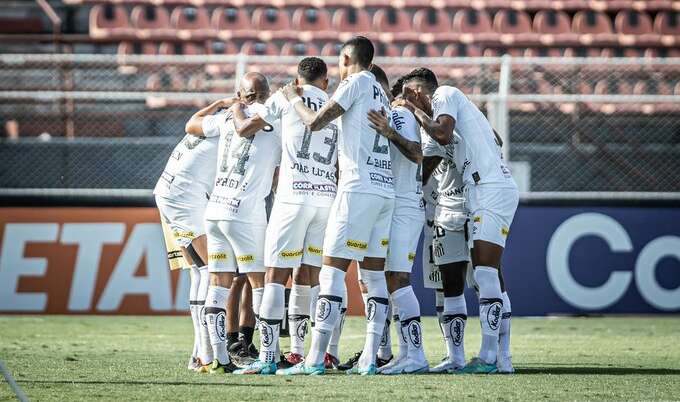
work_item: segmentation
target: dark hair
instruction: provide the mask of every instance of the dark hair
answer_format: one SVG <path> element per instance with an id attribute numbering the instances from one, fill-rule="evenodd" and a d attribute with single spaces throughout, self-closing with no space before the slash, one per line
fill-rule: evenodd
<path id="1" fill-rule="evenodd" d="M 398 97 L 403 92 L 403 88 L 404 80 L 407 76 L 403 76 L 397 79 L 397 80 L 392 87 L 390 92 L 394 98 Z"/>
<path id="2" fill-rule="evenodd" d="M 385 72 L 382 68 L 375 64 L 371 64 L 369 71 L 374 75 L 376 79 L 381 85 L 385 87 L 389 87 L 389 82 L 387 76 Z"/>
<path id="3" fill-rule="evenodd" d="M 423 67 L 414 70 L 410 72 L 410 73 L 403 77 L 403 84 L 416 80 L 425 83 L 429 90 L 433 92 L 438 88 L 438 82 L 436 76 L 431 70 Z"/>
<path id="4" fill-rule="evenodd" d="M 341 48 L 341 51 L 347 47 L 351 47 L 351 51 L 350 55 L 357 63 L 363 67 L 369 67 L 372 62 L 374 54 L 374 47 L 371 41 L 367 38 L 363 36 L 357 36 L 345 42 L 344 42 Z"/>
<path id="5" fill-rule="evenodd" d="M 326 63 L 321 59 L 317 57 L 305 57 L 299 62 L 297 71 L 298 75 L 304 79 L 309 83 L 317 80 L 317 79 L 326 77 L 328 69 Z"/>

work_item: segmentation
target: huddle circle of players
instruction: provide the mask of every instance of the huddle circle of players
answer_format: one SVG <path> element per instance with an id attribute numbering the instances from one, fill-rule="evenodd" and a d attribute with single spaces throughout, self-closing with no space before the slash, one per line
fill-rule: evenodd
<path id="1" fill-rule="evenodd" d="M 237 98 L 220 100 L 195 113 L 185 126 L 187 134 L 175 148 L 154 191 L 165 229 L 170 258 L 182 255 L 191 269 L 190 305 L 195 341 L 188 368 L 200 372 L 244 374 L 319 375 L 330 369 L 345 370 L 348 374 L 481 373 L 513 373 L 509 346 L 511 309 L 500 268 L 501 257 L 518 202 L 518 189 L 502 159 L 500 139 L 480 110 L 456 87 L 439 86 L 433 71 L 418 67 L 390 88 L 384 71 L 372 63 L 374 48 L 369 39 L 359 36 L 344 43 L 339 56 L 340 85 L 330 98 L 327 92 L 327 66 L 320 58 L 308 57 L 299 62 L 297 79 L 271 95 L 265 76 L 248 72 L 239 83 Z M 410 275 L 423 228 L 423 285 L 436 290 L 436 309 L 448 355 L 432 368 L 424 355 L 419 302 L 410 284 Z M 367 323 L 364 349 L 340 365 L 338 347 L 347 304 L 345 274 L 352 261 L 357 261 Z M 466 283 L 478 292 L 482 339 L 479 355 L 466 363 L 463 338 L 468 313 L 463 293 Z M 279 346 L 280 329 L 287 325 L 291 336 L 291 351 L 284 357 Z M 395 326 L 400 350 L 392 355 L 389 322 Z M 259 353 L 252 343 L 255 314 L 260 335 Z M 284 324 L 286 284 L 292 275 L 287 319 Z M 310 325 L 312 329 L 311 345 L 305 356 L 304 341 Z M 276 195 L 268 218 L 267 199 L 273 191 Z"/>

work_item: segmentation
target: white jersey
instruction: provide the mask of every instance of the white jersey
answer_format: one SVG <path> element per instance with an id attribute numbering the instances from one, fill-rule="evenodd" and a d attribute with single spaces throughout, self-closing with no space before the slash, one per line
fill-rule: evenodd
<path id="1" fill-rule="evenodd" d="M 199 137 L 186 134 L 175 147 L 154 189 L 153 194 L 162 197 L 180 201 L 186 201 L 190 203 L 194 201 L 206 202 L 212 190 L 215 174 L 219 136 L 210 137 L 206 136 Z"/>
<path id="2" fill-rule="evenodd" d="M 313 133 L 303 123 L 298 114 L 290 104 L 283 94 L 278 92 L 267 99 L 265 113 L 259 116 L 270 124 L 281 123 L 281 132 L 282 152 L 276 198 L 280 201 L 295 204 L 322 207 L 330 207 L 335 197 L 337 186 L 337 149 L 338 127 L 333 122 L 318 132 Z M 304 85 L 302 97 L 305 104 L 313 110 L 320 110 L 328 100 L 328 96 L 323 90 L 311 85 Z"/>
<path id="3" fill-rule="evenodd" d="M 394 198 L 394 186 L 392 173 L 389 141 L 370 127 L 367 115 L 370 110 L 384 110 L 389 114 L 389 101 L 381 86 L 376 80 L 373 74 L 367 71 L 362 71 L 351 75 L 341 82 L 331 99 L 343 108 L 345 112 L 339 119 L 338 155 L 340 171 L 339 189 L 349 192 L 353 192 L 374 194 L 388 198 Z"/>
<path id="4" fill-rule="evenodd" d="M 272 180 L 275 169 L 279 162 L 281 153 L 280 142 L 280 125 L 277 121 L 259 131 L 253 136 L 249 138 L 240 137 L 235 132 L 233 119 L 225 119 L 218 125 L 220 134 L 219 151 L 216 176 L 213 191 L 208 204 L 205 215 L 207 220 L 229 220 L 245 222 L 252 224 L 266 224 L 265 198 L 271 193 Z M 247 116 L 263 113 L 264 105 L 255 103 L 248 106 L 245 111 Z"/>
<path id="5" fill-rule="evenodd" d="M 423 208 L 422 173 L 422 166 L 411 161 L 405 156 L 402 153 L 394 143 L 390 143 L 391 160 L 392 172 L 394 177 L 395 209 L 400 205 L 408 205 L 417 208 Z M 415 117 L 411 111 L 404 107 L 395 107 L 391 112 L 391 123 L 393 128 L 403 137 L 409 141 L 416 141 L 420 143 L 420 135 L 419 126 Z"/>
<path id="6" fill-rule="evenodd" d="M 465 184 L 457 166 L 454 144 L 443 146 L 439 144 L 427 134 L 422 133 L 423 153 L 424 156 L 437 156 L 442 158 L 441 162 L 434 170 L 431 176 L 430 181 L 434 178 L 437 184 L 437 205 L 442 205 L 452 210 L 459 211 L 465 211 L 465 197 L 464 190 Z"/>
<path id="7" fill-rule="evenodd" d="M 498 150 L 498 145 L 492 128 L 484 115 L 459 89 L 449 86 L 441 86 L 435 92 L 432 99 L 433 119 L 435 120 L 442 115 L 448 115 L 455 119 L 455 131 L 459 134 L 460 139 L 454 138 L 453 145 L 460 149 L 456 149 L 456 159 L 457 167 L 466 185 L 493 184 L 499 187 L 517 187 L 509 171 L 501 159 Z"/>

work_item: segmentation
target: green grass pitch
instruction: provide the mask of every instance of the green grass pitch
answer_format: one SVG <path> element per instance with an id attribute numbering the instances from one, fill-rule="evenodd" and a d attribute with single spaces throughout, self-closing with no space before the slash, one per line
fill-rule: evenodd
<path id="1" fill-rule="evenodd" d="M 145 400 L 346 400 L 548 400 L 680 400 L 680 319 L 676 317 L 554 318 L 513 318 L 512 349 L 517 374 L 513 375 L 429 375 L 361 377 L 333 374 L 321 377 L 221 376 L 190 373 L 186 367 L 192 332 L 189 317 L 0 316 L 0 355 L 30 400 Z M 364 319 L 353 317 L 347 320 L 341 346 L 343 360 L 359 349 L 363 342 Z M 430 363 L 437 363 L 443 355 L 444 349 L 435 318 L 424 318 L 425 346 Z M 471 318 L 466 335 L 466 351 L 470 358 L 479 346 L 479 324 Z M 7 383 L 1 382 L 0 401 L 14 399 Z M 285 350 L 289 340 L 283 339 L 282 345 Z"/>

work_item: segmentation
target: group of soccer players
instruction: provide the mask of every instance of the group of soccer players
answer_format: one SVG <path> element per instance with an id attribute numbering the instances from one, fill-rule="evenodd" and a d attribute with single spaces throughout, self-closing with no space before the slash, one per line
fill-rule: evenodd
<path id="1" fill-rule="evenodd" d="M 513 373 L 509 349 L 511 311 L 500 268 L 501 257 L 518 202 L 518 190 L 502 159 L 500 139 L 478 108 L 457 87 L 439 86 L 434 72 L 421 67 L 400 78 L 390 89 L 385 72 L 373 63 L 374 47 L 369 39 L 358 36 L 344 43 L 339 54 L 340 85 L 331 97 L 325 92 L 328 85 L 327 66 L 320 58 L 308 57 L 299 62 L 297 79 L 271 95 L 266 77 L 250 72 L 242 78 L 236 98 L 217 101 L 193 115 L 186 126 L 187 135 L 177 145 L 154 191 L 161 216 L 191 269 L 190 306 L 196 336 L 189 368 L 201 372 L 248 374 L 317 375 L 336 367 L 351 374 L 472 373 Z M 423 262 L 425 286 L 436 289 L 439 320 L 448 355 L 432 368 L 424 354 L 419 302 L 412 288 L 410 275 L 424 227 Z M 367 323 L 364 349 L 342 366 L 338 350 L 347 303 L 345 275 L 353 260 L 357 263 Z M 463 342 L 467 311 L 463 293 L 466 283 L 478 292 L 482 338 L 479 355 L 466 363 Z M 292 351 L 283 357 L 279 344 L 281 328 L 288 324 Z M 397 328 L 399 352 L 392 355 L 389 323 Z M 260 332 L 259 354 L 252 345 L 253 312 Z M 293 278 L 288 305 L 288 323 L 284 323 L 287 282 Z M 311 346 L 305 356 L 304 339 L 310 325 L 312 329 Z M 244 354 L 255 359 L 237 361 Z"/>

